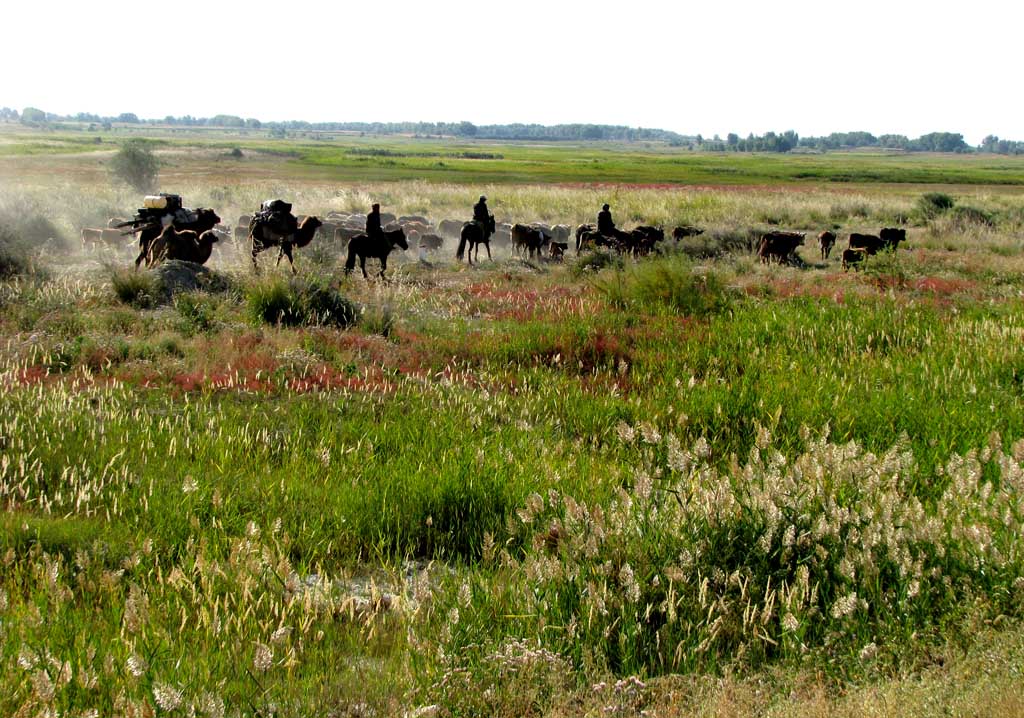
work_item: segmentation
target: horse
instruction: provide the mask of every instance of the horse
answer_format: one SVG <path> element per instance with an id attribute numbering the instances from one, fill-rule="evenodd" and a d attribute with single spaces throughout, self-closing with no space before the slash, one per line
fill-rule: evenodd
<path id="1" fill-rule="evenodd" d="M 475 247 L 477 260 L 479 262 L 479 247 L 482 243 L 486 248 L 489 262 L 492 259 L 489 246 L 489 238 L 495 231 L 495 223 L 494 216 L 490 215 L 485 226 L 482 221 L 475 221 L 467 222 L 463 225 L 460 236 L 460 243 L 458 247 L 456 256 L 457 260 L 462 260 L 468 242 L 470 251 L 466 257 L 469 264 L 473 264 L 473 253 Z"/>
<path id="2" fill-rule="evenodd" d="M 251 253 L 254 271 L 258 272 L 257 255 L 269 247 L 276 246 L 280 247 L 279 255 L 275 267 L 279 265 L 282 256 L 288 257 L 293 273 L 296 273 L 292 253 L 292 247 L 301 248 L 307 246 L 315 236 L 317 231 L 322 225 L 321 220 L 313 215 L 304 219 L 293 234 L 283 234 L 277 231 L 267 224 L 259 222 L 255 222 L 250 226 L 249 235 L 252 245 Z"/>
<path id="3" fill-rule="evenodd" d="M 364 234 L 360 234 L 350 239 L 348 246 L 348 255 L 345 266 L 345 272 L 349 273 L 354 269 L 357 255 L 360 261 L 360 265 L 364 278 L 369 279 L 364 265 L 368 256 L 380 259 L 381 265 L 380 277 L 384 278 L 387 262 L 387 255 L 396 247 L 408 251 L 408 245 L 403 229 L 399 228 L 391 231 L 385 231 L 374 237 Z"/>

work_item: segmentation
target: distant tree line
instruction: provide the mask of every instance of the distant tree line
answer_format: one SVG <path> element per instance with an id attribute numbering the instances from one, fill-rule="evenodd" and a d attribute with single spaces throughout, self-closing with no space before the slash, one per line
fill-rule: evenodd
<path id="1" fill-rule="evenodd" d="M 114 123 L 170 126 L 175 127 L 208 127 L 265 130 L 273 137 L 284 137 L 289 132 L 355 132 L 374 135 L 407 134 L 423 136 L 449 136 L 495 140 L 664 142 L 674 146 L 685 146 L 697 150 L 717 152 L 771 152 L 784 153 L 799 149 L 824 151 L 863 148 L 891 149 L 912 152 L 980 152 L 1010 155 L 1024 154 L 1024 142 L 1003 140 L 994 135 L 986 136 L 978 147 L 968 146 L 961 133 L 933 132 L 914 139 L 898 134 L 873 135 L 867 132 L 834 133 L 819 137 L 801 137 L 794 131 L 768 132 L 763 135 L 750 134 L 744 138 L 730 132 L 724 140 L 716 134 L 711 140 L 700 136 L 687 136 L 661 129 L 592 124 L 510 124 L 476 125 L 470 122 L 310 122 L 298 120 L 278 122 L 262 122 L 258 119 L 222 114 L 207 118 L 190 116 L 141 119 L 130 111 L 112 117 L 83 112 L 62 116 L 28 106 L 20 112 L 4 106 L 0 110 L 0 121 L 19 121 L 30 126 L 64 122 L 90 123 L 109 130 Z"/>
<path id="2" fill-rule="evenodd" d="M 975 148 L 967 144 L 960 133 L 938 132 L 926 134 L 914 140 L 903 135 L 889 134 L 877 136 L 867 132 L 834 133 L 821 137 L 801 137 L 791 130 L 781 133 L 769 132 L 759 136 L 751 134 L 744 138 L 730 132 L 724 141 L 717 134 L 711 141 L 697 135 L 695 148 L 707 151 L 728 152 L 787 152 L 797 149 L 811 149 L 821 151 L 863 148 L 893 149 L 911 152 L 999 152 L 1005 154 L 1017 153 L 1024 144 L 1000 140 L 993 136 L 987 137 L 979 147 Z"/>

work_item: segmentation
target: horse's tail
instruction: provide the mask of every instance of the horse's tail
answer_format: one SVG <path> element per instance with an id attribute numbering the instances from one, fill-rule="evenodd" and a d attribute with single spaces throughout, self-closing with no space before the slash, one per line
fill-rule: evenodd
<path id="1" fill-rule="evenodd" d="M 351 272 L 355 267 L 357 253 L 356 248 L 356 242 L 350 240 L 348 247 L 348 254 L 345 266 L 345 272 Z"/>
<path id="2" fill-rule="evenodd" d="M 457 260 L 462 260 L 464 256 L 467 239 L 467 235 L 466 231 L 463 231 L 460 236 L 460 243 L 459 243 L 456 256 Z"/>

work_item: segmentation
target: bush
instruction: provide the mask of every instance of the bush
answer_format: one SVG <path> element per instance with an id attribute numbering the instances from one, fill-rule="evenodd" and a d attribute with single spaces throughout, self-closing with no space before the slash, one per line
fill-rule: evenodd
<path id="1" fill-rule="evenodd" d="M 983 210 L 970 206 L 962 205 L 953 208 L 949 214 L 950 218 L 954 224 L 960 227 L 979 226 L 991 227 L 995 225 L 995 221 L 992 214 Z"/>
<path id="2" fill-rule="evenodd" d="M 275 279 L 254 284 L 247 292 L 248 312 L 254 321 L 288 326 L 309 325 L 315 326 L 330 325 L 344 327 L 354 324 L 359 316 L 357 306 L 333 288 L 317 280 Z"/>
<path id="3" fill-rule="evenodd" d="M 155 188 L 159 171 L 160 162 L 153 153 L 148 143 L 142 140 L 134 139 L 125 142 L 111 161 L 111 171 L 118 178 L 140 192 L 150 192 Z"/>
<path id="4" fill-rule="evenodd" d="M 944 193 L 936 192 L 923 194 L 918 200 L 917 205 L 918 212 L 926 219 L 931 219 L 940 215 L 953 208 L 955 201 L 952 197 Z"/>
<path id="5" fill-rule="evenodd" d="M 111 278 L 112 285 L 116 296 L 121 302 L 139 308 L 150 308 L 156 305 L 162 292 L 160 285 L 155 276 L 148 272 L 139 272 L 128 269 L 120 269 L 114 271 Z"/>
<path id="6" fill-rule="evenodd" d="M 621 256 L 613 252 L 602 250 L 597 250 L 587 253 L 577 258 L 576 262 L 571 266 L 571 274 L 576 278 L 589 274 L 594 274 L 608 267 L 614 267 L 620 270 L 623 266 L 623 260 Z"/>
<path id="7" fill-rule="evenodd" d="M 727 254 L 746 253 L 755 253 L 762 232 L 756 228 L 746 228 L 734 230 L 714 230 L 697 236 L 687 237 L 681 240 L 673 247 L 669 244 L 666 253 L 670 254 L 674 252 L 683 254 L 693 259 L 706 259 L 720 257 Z"/>
<path id="8" fill-rule="evenodd" d="M 196 292 L 185 292 L 177 296 L 174 301 L 174 306 L 181 318 L 181 327 L 184 334 L 189 335 L 206 332 L 214 327 L 217 304 L 213 298 L 207 294 Z"/>
<path id="9" fill-rule="evenodd" d="M 613 305 L 623 308 L 634 306 L 651 311 L 665 310 L 689 316 L 703 317 L 726 309 L 729 304 L 729 295 L 721 279 L 713 272 L 697 272 L 685 257 L 674 256 L 643 263 L 627 270 L 620 270 L 609 276 L 603 276 L 595 282 L 596 287 Z"/>
<path id="10" fill-rule="evenodd" d="M 28 274 L 31 266 L 28 255 L 23 245 L 12 231 L 5 227 L 0 227 L 0 280 Z"/>

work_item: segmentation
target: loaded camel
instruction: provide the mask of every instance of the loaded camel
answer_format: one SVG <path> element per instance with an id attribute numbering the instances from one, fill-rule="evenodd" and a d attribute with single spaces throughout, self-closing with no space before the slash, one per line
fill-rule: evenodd
<path id="1" fill-rule="evenodd" d="M 270 226 L 264 223 L 255 223 L 251 225 L 249 235 L 252 245 L 251 253 L 254 271 L 258 272 L 257 256 L 260 252 L 277 245 L 280 249 L 276 266 L 280 264 L 281 257 L 287 257 L 293 272 L 296 272 L 291 249 L 305 247 L 312 241 L 322 224 L 321 220 L 314 216 L 309 216 L 302 221 L 294 233 L 282 234 Z"/>

